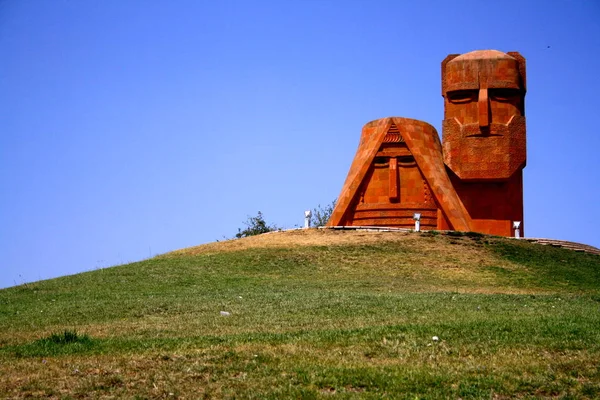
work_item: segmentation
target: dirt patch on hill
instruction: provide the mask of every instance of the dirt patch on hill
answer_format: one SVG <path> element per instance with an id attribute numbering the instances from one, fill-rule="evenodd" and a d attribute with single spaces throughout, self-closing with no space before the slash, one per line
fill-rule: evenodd
<path id="1" fill-rule="evenodd" d="M 380 245 L 384 243 L 398 243 L 399 253 L 382 252 L 372 259 L 351 259 L 337 253 L 331 256 L 339 258 L 339 270 L 349 269 L 355 271 L 361 265 L 367 268 L 376 268 L 382 275 L 407 274 L 407 279 L 417 281 L 421 290 L 438 291 L 439 287 L 426 284 L 434 274 L 436 282 L 445 282 L 449 285 L 442 285 L 445 291 L 450 285 L 454 291 L 460 292 L 464 288 L 469 287 L 468 292 L 489 293 L 529 293 L 529 289 L 505 287 L 499 283 L 497 273 L 489 268 L 501 269 L 507 273 L 518 270 L 524 270 L 523 266 L 502 259 L 487 247 L 497 241 L 510 240 L 486 235 L 454 233 L 395 231 L 390 232 L 358 230 L 316 229 L 295 230 L 275 232 L 239 239 L 211 243 L 178 250 L 166 254 L 160 257 L 175 257 L 201 255 L 210 255 L 226 252 L 234 252 L 260 248 L 275 248 L 296 249 L 306 246 L 333 247 L 342 246 L 359 246 Z M 477 282 L 477 288 L 473 289 L 473 282 Z"/>
<path id="2" fill-rule="evenodd" d="M 388 232 L 318 229 L 297 229 L 299 230 L 277 231 L 249 237 L 209 243 L 197 246 L 181 249 L 165 254 L 167 256 L 191 255 L 221 252 L 238 251 L 253 248 L 285 248 L 301 246 L 324 246 L 354 244 L 366 244 L 385 241 L 413 241 L 418 238 L 418 234 L 407 232 Z"/>
<path id="3" fill-rule="evenodd" d="M 300 229 L 294 230 L 273 232 L 244 238 L 208 243 L 202 245 L 176 250 L 163 256 L 175 256 L 237 251 L 253 248 L 292 248 L 300 246 L 326 246 L 349 245 L 366 245 L 384 242 L 402 242 L 410 247 L 425 251 L 433 249 L 439 250 L 440 245 L 459 244 L 471 244 L 473 240 L 467 237 L 448 237 L 442 234 L 421 233 L 404 231 L 383 232 L 379 231 L 352 230 L 314 229 Z M 426 238 L 431 240 L 422 240 Z"/>

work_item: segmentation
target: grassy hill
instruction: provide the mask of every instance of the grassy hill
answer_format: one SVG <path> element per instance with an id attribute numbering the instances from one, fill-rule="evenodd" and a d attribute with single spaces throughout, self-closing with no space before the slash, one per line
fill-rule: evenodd
<path id="1" fill-rule="evenodd" d="M 513 240 L 477 235 L 310 230 L 272 233 L 234 241 L 221 242 L 180 250 L 144 261 L 0 290 L 0 398 L 79 398 L 420 398 L 600 398 L 600 256 Z"/>

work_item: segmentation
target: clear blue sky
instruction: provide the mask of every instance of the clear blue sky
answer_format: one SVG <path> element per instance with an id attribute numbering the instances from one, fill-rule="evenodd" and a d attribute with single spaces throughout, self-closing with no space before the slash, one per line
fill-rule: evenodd
<path id="1" fill-rule="evenodd" d="M 355 152 L 362 126 L 370 120 L 393 115 L 426 120 L 441 133 L 443 106 L 440 85 L 440 64 L 447 54 L 483 49 L 521 52 L 527 59 L 528 93 L 526 97 L 528 164 L 524 172 L 526 235 L 570 240 L 600 246 L 600 132 L 598 125 L 600 86 L 600 4 L 596 1 L 291 1 L 127 1 L 5 0 L 0 3 L 0 287 L 4 287 L 134 261 L 164 252 L 233 236 L 248 216 L 262 210 L 268 222 L 287 228 L 302 223 L 304 210 L 332 201 L 338 195 Z"/>

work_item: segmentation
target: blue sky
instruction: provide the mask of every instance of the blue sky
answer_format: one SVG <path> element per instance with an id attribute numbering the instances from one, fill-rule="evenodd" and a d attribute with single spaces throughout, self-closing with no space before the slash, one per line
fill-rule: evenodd
<path id="1" fill-rule="evenodd" d="M 600 88 L 600 3 L 593 1 L 316 1 L 127 1 L 0 0 L 0 288 L 134 261 L 165 252 L 233 236 L 247 217 L 261 210 L 269 222 L 285 228 L 303 224 L 303 210 L 331 202 L 338 195 L 355 152 L 362 126 L 371 120 L 394 115 L 429 121 L 441 133 L 443 109 L 439 63 L 449 54 L 484 49 L 521 52 L 527 59 L 528 93 L 526 97 L 528 164 L 524 172 L 526 236 L 572 240 L 600 247 L 600 171 L 598 115 Z"/>

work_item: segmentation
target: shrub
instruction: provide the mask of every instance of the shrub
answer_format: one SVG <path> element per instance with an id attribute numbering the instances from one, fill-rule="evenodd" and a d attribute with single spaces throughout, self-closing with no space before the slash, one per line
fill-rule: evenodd
<path id="1" fill-rule="evenodd" d="M 312 211 L 310 219 L 310 226 L 314 227 L 318 227 L 325 226 L 329 220 L 334 210 L 337 199 L 335 199 L 329 204 L 322 208 L 320 204 L 315 208 Z"/>
<path id="2" fill-rule="evenodd" d="M 246 229 L 242 230 L 241 228 L 238 228 L 238 232 L 235 236 L 236 238 L 240 238 L 257 235 L 277 230 L 279 229 L 274 225 L 268 225 L 264 219 L 262 214 L 259 210 L 256 217 L 250 217 L 243 223 L 246 225 Z"/>

